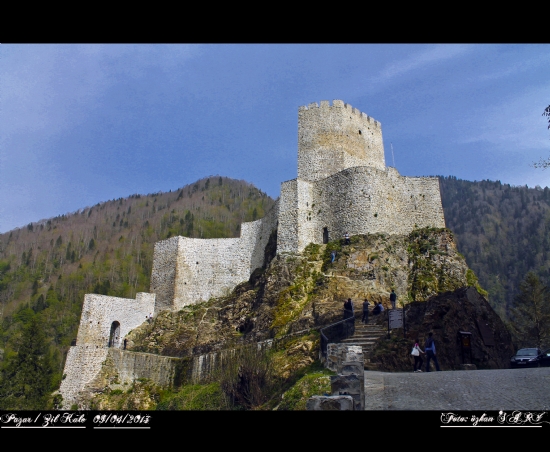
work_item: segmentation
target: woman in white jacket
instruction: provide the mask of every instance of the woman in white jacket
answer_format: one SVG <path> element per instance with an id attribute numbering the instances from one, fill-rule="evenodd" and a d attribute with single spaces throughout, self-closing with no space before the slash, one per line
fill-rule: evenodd
<path id="1" fill-rule="evenodd" d="M 414 358 L 414 367 L 413 372 L 422 372 L 421 368 L 423 363 L 423 360 L 421 354 L 425 354 L 425 352 L 421 350 L 420 346 L 419 345 L 419 339 L 417 338 L 413 347 L 411 354 Z"/>

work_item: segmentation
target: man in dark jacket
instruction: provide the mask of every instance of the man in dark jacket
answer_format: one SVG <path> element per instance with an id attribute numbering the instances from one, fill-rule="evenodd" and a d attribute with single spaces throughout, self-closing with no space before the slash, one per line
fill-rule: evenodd
<path id="1" fill-rule="evenodd" d="M 396 299 L 397 297 L 395 292 L 393 288 L 390 294 L 390 300 L 392 308 L 392 309 L 396 309 Z"/>
<path id="2" fill-rule="evenodd" d="M 367 299 L 365 299 L 363 303 L 363 313 L 362 322 L 366 324 L 367 322 L 368 324 L 369 308 L 369 303 Z"/>
<path id="3" fill-rule="evenodd" d="M 354 316 L 353 308 L 353 304 L 351 298 L 347 298 L 349 299 L 344 303 L 344 319 L 349 318 Z"/>
<path id="4" fill-rule="evenodd" d="M 433 334 L 434 333 L 430 332 L 427 339 L 425 343 L 425 351 L 427 359 L 426 372 L 430 372 L 430 360 L 433 359 L 437 371 L 441 370 L 438 363 L 436 352 L 435 342 L 433 338 Z"/>

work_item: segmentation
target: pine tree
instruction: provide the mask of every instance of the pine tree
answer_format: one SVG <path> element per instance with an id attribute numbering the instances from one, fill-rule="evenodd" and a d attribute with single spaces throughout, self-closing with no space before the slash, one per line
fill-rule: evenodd
<path id="1" fill-rule="evenodd" d="M 18 353 L 10 358 L 2 371 L 2 378 L 0 382 L 0 409 L 38 410 L 51 408 L 49 404 L 49 397 L 52 390 L 51 384 L 53 371 L 46 338 L 37 315 L 35 316 L 24 329 L 20 339 Z"/>
<path id="2" fill-rule="evenodd" d="M 537 275 L 530 271 L 524 280 L 520 285 L 520 292 L 516 297 L 515 306 L 511 311 L 511 324 L 520 347 L 541 347 L 550 345 L 550 288 L 542 283 Z"/>

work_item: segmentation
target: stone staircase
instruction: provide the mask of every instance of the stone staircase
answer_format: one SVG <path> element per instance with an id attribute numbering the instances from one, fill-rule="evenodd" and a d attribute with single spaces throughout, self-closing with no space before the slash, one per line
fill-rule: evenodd
<path id="1" fill-rule="evenodd" d="M 356 319 L 355 326 L 355 330 L 354 335 L 339 342 L 348 345 L 361 346 L 364 358 L 364 366 L 365 370 L 378 370 L 378 365 L 371 362 L 370 358 L 376 341 L 387 333 L 387 325 L 383 323 L 375 323 L 372 318 L 369 318 L 369 323 L 364 324 L 358 319 Z"/>

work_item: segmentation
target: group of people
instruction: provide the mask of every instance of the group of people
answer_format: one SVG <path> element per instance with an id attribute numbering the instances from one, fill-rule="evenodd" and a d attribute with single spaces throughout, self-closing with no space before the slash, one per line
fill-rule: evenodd
<path id="1" fill-rule="evenodd" d="M 430 332 L 424 346 L 424 351 L 420 348 L 419 343 L 419 339 L 417 338 L 413 347 L 411 354 L 414 358 L 414 363 L 413 372 L 422 372 L 421 368 L 423 363 L 422 354 L 425 354 L 427 359 L 426 366 L 426 372 L 430 372 L 430 361 L 433 360 L 437 371 L 441 370 L 438 363 L 436 352 L 435 342 L 433 338 L 433 334 L 434 333 Z"/>
<path id="2" fill-rule="evenodd" d="M 432 333 L 430 331 L 424 345 L 424 350 L 420 349 L 419 340 L 417 338 L 410 354 L 414 357 L 414 363 L 413 372 L 423 372 L 421 369 L 424 362 L 422 355 L 426 355 L 426 372 L 430 372 L 430 361 L 433 361 L 437 371 L 441 370 L 437 359 L 435 342 Z M 351 298 L 348 298 L 344 303 L 344 319 L 354 317 L 354 307 Z M 366 298 L 362 305 L 363 314 L 362 319 L 362 323 L 368 323 L 370 303 Z M 378 315 L 386 310 L 380 301 L 379 303 L 374 303 L 374 307 L 372 311 L 372 315 Z M 396 295 L 394 290 L 392 289 L 390 296 L 390 302 L 392 306 L 392 309 L 396 309 Z"/>
<path id="3" fill-rule="evenodd" d="M 344 319 L 346 319 L 354 316 L 354 307 L 351 298 L 348 298 L 344 303 Z M 363 312 L 362 323 L 368 323 L 369 311 L 370 305 L 369 300 L 365 299 L 362 306 Z M 377 302 L 379 303 L 374 303 L 374 307 L 372 311 L 372 315 L 377 315 L 384 311 L 385 309 L 381 302 Z"/>

